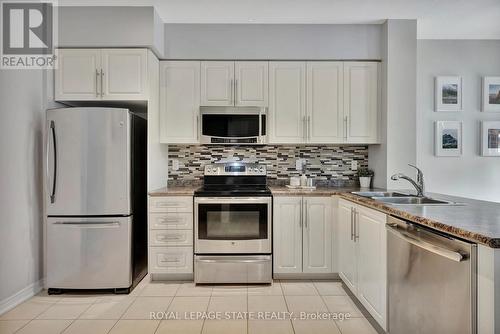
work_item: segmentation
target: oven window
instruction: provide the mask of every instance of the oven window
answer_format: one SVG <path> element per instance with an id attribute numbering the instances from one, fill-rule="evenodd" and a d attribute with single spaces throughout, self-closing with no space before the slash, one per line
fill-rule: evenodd
<path id="1" fill-rule="evenodd" d="M 221 137 L 254 137 L 259 136 L 259 115 L 232 115 L 210 114 L 204 114 L 202 121 L 202 134 L 206 136 Z"/>
<path id="2" fill-rule="evenodd" d="M 267 211 L 267 204 L 198 204 L 198 238 L 212 240 L 239 240 L 262 239 L 267 239 L 267 226 L 268 222 Z"/>

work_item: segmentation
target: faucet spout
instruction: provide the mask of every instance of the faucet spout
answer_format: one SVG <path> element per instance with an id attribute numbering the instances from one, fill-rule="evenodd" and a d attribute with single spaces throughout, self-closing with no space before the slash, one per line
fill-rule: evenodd
<path id="1" fill-rule="evenodd" d="M 424 197 L 425 188 L 424 183 L 424 178 L 423 173 L 420 169 L 413 165 L 410 164 L 408 165 L 416 169 L 417 169 L 417 180 L 415 181 L 411 178 L 401 173 L 398 173 L 391 176 L 391 180 L 396 181 L 400 179 L 402 179 L 406 180 L 412 184 L 415 188 L 417 192 L 417 196 L 420 197 Z"/>

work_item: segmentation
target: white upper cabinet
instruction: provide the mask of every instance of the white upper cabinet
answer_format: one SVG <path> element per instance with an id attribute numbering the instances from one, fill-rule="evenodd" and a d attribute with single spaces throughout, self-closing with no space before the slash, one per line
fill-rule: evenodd
<path id="1" fill-rule="evenodd" d="M 268 62 L 260 61 L 237 61 L 235 64 L 235 88 L 234 86 L 235 102 L 235 106 L 247 106 L 268 107 Z"/>
<path id="2" fill-rule="evenodd" d="M 201 106 L 234 106 L 234 61 L 203 61 L 201 64 Z"/>
<path id="3" fill-rule="evenodd" d="M 273 272 L 278 273 L 302 273 L 302 197 L 275 197 L 273 201 Z"/>
<path id="4" fill-rule="evenodd" d="M 200 95 L 200 61 L 160 61 L 160 142 L 169 144 L 182 143 L 199 143 L 199 117 Z"/>
<path id="5" fill-rule="evenodd" d="M 306 66 L 306 62 L 298 62 L 278 61 L 269 63 L 269 82 L 270 86 L 269 90 L 270 94 L 269 99 L 269 143 L 273 144 L 290 143 L 303 143 L 305 139 L 306 130 L 305 132 L 306 121 L 305 117 L 306 103 L 306 82 L 305 78 Z"/>
<path id="6" fill-rule="evenodd" d="M 57 49 L 58 67 L 55 71 L 55 101 L 112 100 L 148 100 L 147 77 L 147 49 Z"/>
<path id="7" fill-rule="evenodd" d="M 203 61 L 201 64 L 201 106 L 246 106 L 267 107 L 268 103 L 268 62 L 262 61 Z"/>
<path id="8" fill-rule="evenodd" d="M 343 118 L 344 114 L 343 105 L 343 62 L 307 62 L 307 136 L 307 143 L 342 143 L 344 139 L 344 125 Z"/>
<path id="9" fill-rule="evenodd" d="M 303 197 L 304 217 L 303 244 L 303 273 L 332 273 L 332 203 L 330 197 Z"/>
<path id="10" fill-rule="evenodd" d="M 351 143 L 378 143 L 378 126 L 379 121 L 378 102 L 379 89 L 378 80 L 379 64 L 374 62 L 344 62 L 344 111 L 346 126 L 346 142 Z"/>
<path id="11" fill-rule="evenodd" d="M 100 80 L 101 58 L 100 50 L 96 49 L 86 49 L 82 50 L 76 49 L 58 49 L 56 51 L 58 62 L 58 66 L 55 72 L 55 100 L 93 100 L 100 99 Z"/>
<path id="12" fill-rule="evenodd" d="M 102 96 L 103 100 L 147 100 L 147 49 L 105 49 L 100 52 L 102 52 Z"/>

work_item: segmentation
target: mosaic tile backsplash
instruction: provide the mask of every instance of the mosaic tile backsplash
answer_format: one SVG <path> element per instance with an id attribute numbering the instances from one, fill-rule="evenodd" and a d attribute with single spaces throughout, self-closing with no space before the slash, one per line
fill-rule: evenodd
<path id="1" fill-rule="evenodd" d="M 186 145 L 169 145 L 169 164 L 168 169 L 169 183 L 173 184 L 202 182 L 204 165 L 217 162 L 237 161 L 254 162 L 266 165 L 269 183 L 273 184 L 288 183 L 289 177 L 302 175 L 295 168 L 296 159 L 306 159 L 306 176 L 315 178 L 320 183 L 332 183 L 336 181 L 355 182 L 355 171 L 351 171 L 351 162 L 355 159 L 358 163 L 358 167 L 368 167 L 368 147 L 363 145 L 343 146 L 320 145 L 316 146 L 268 145 L 264 146 Z M 176 171 L 172 170 L 172 159 L 178 159 L 180 168 Z"/>

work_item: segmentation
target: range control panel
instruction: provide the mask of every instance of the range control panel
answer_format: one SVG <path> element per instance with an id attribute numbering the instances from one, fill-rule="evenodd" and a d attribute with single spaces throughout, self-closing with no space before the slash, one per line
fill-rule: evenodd
<path id="1" fill-rule="evenodd" d="M 261 165 L 257 163 L 231 162 L 226 163 L 218 163 L 207 165 L 205 165 L 204 171 L 204 175 L 209 176 L 215 176 L 219 175 L 224 176 L 266 176 L 267 171 L 265 165 Z"/>

